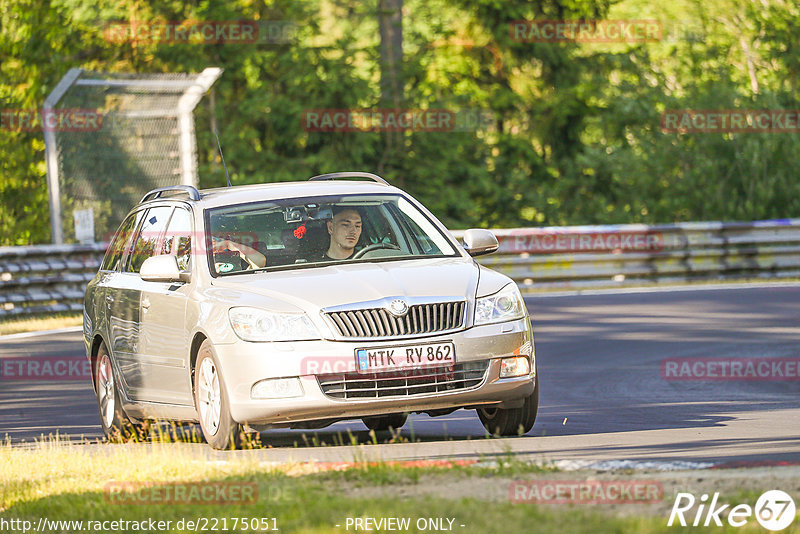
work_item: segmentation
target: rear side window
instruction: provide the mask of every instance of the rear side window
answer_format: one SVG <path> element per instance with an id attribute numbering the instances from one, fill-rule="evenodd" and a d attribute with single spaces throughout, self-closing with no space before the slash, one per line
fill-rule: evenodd
<path id="1" fill-rule="evenodd" d="M 160 246 L 164 231 L 169 220 L 173 208 L 168 206 L 152 208 L 148 210 L 141 225 L 134 245 L 131 251 L 130 258 L 126 272 L 138 273 L 145 260 L 161 251 Z"/>
<path id="2" fill-rule="evenodd" d="M 143 210 L 130 215 L 122 224 L 110 244 L 100 270 L 111 271 L 118 271 L 122 259 L 126 252 L 130 247 L 134 231 L 144 212 Z"/>

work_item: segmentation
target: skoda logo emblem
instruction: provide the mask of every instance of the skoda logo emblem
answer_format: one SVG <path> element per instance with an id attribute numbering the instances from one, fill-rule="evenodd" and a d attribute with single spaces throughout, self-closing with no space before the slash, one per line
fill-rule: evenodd
<path id="1" fill-rule="evenodd" d="M 408 311 L 408 304 L 404 300 L 400 299 L 396 299 L 391 302 L 388 308 L 391 313 L 396 316 L 404 316 Z"/>

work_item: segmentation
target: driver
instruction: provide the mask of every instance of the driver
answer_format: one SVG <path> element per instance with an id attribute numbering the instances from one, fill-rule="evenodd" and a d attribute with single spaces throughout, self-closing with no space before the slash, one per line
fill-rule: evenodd
<path id="1" fill-rule="evenodd" d="M 362 229 L 362 217 L 357 209 L 349 207 L 334 207 L 334 212 L 332 220 L 327 222 L 327 226 L 330 237 L 330 244 L 328 249 L 323 255 L 323 260 L 341 260 L 351 258 L 354 252 L 354 249 L 360 238 Z"/>

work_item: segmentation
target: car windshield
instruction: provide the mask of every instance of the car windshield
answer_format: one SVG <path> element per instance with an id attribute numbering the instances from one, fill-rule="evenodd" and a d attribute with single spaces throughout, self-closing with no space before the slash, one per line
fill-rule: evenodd
<path id="1" fill-rule="evenodd" d="M 206 219 L 209 261 L 215 275 L 226 275 L 261 270 L 286 269 L 346 262 L 387 261 L 425 257 L 455 256 L 457 252 L 446 237 L 430 219 L 405 197 L 396 195 L 355 195 L 312 197 L 248 203 L 206 210 Z"/>

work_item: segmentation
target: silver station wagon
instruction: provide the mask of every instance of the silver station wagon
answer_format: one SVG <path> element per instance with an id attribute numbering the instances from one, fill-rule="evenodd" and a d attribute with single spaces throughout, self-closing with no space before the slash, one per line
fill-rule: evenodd
<path id="1" fill-rule="evenodd" d="M 353 172 L 326 174 L 301 182 L 231 187 L 199 191 L 189 185 L 154 189 L 125 217 L 85 295 L 84 337 L 104 432 L 110 438 L 126 437 L 154 420 L 199 423 L 206 441 L 216 449 L 237 448 L 244 433 L 273 428 L 320 428 L 340 420 L 359 419 L 370 429 L 378 431 L 402 427 L 409 413 L 444 415 L 461 408 L 475 409 L 486 430 L 495 435 L 515 435 L 530 432 L 538 410 L 538 385 L 531 323 L 519 290 L 510 278 L 479 265 L 472 257 L 496 251 L 498 243 L 491 231 L 475 229 L 464 232 L 463 245 L 418 201 L 374 174 Z"/>

